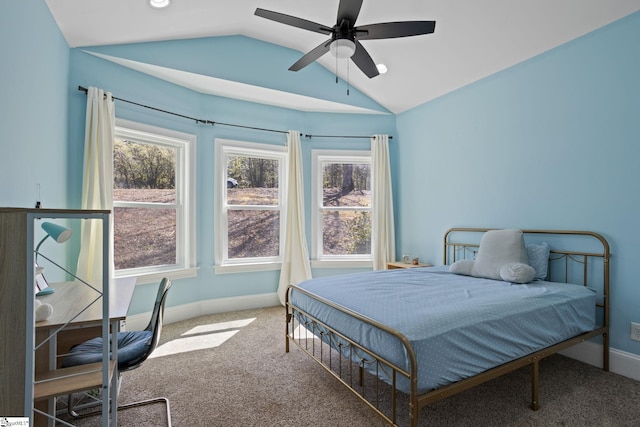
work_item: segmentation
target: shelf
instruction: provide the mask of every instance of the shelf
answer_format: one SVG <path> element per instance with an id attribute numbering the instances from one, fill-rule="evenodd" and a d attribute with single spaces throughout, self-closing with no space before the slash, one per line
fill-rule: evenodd
<path id="1" fill-rule="evenodd" d="M 95 388 L 102 387 L 102 372 L 103 366 L 102 362 L 76 366 L 49 371 L 38 375 L 35 379 L 34 388 L 34 400 L 40 400 Z M 110 361 L 109 372 L 109 380 L 111 380 L 115 366 L 115 361 Z"/>

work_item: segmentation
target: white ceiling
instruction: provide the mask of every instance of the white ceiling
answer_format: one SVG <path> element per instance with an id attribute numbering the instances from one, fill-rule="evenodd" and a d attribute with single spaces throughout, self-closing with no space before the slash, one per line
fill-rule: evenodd
<path id="1" fill-rule="evenodd" d="M 371 40 L 362 42 L 374 60 L 388 65 L 388 73 L 369 79 L 354 66 L 349 73 L 350 84 L 392 112 L 399 113 L 504 69 L 592 31 L 640 9 L 640 0 L 368 0 L 364 0 L 356 25 L 393 21 L 418 20 L 436 20 L 435 34 L 387 40 Z M 70 47 L 79 47 L 230 35 L 243 35 L 300 51 L 300 56 L 314 48 L 328 37 L 322 35 L 253 16 L 257 7 L 295 16 L 329 26 L 335 23 L 339 0 L 172 0 L 170 7 L 160 10 L 151 8 L 146 0 L 45 0 Z M 218 94 L 209 77 L 162 69 L 159 77 L 200 91 Z M 245 98 L 264 103 L 259 89 L 254 91 L 247 84 L 243 91 Z M 335 60 L 328 53 L 318 61 L 335 73 Z M 145 64 L 136 63 L 140 70 L 154 75 L 152 69 L 145 70 Z M 285 69 L 293 64 L 281 64 Z"/>

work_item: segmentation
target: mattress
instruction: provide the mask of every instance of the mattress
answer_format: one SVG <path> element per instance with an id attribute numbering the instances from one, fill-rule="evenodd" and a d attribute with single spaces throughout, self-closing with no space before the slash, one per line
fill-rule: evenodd
<path id="1" fill-rule="evenodd" d="M 595 328 L 595 291 L 580 285 L 539 281 L 526 284 L 513 284 L 508 282 L 457 275 L 449 272 L 447 267 L 426 268 L 377 271 L 311 279 L 297 286 L 396 330 L 408 339 L 417 357 L 418 373 L 418 393 L 423 393 L 472 376 Z M 299 292 L 293 288 L 290 300 L 294 305 L 401 368 L 409 370 L 406 351 L 397 339 L 384 332 Z M 397 381 L 397 389 L 409 394 L 409 381 L 401 376 Z"/>

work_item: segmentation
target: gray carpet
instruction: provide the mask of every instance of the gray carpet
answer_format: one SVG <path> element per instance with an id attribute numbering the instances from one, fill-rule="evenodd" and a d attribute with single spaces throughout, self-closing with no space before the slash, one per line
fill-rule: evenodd
<path id="1" fill-rule="evenodd" d="M 386 426 L 378 416 L 305 354 L 293 345 L 289 354 L 284 351 L 284 307 L 274 307 L 204 316 L 165 326 L 156 355 L 138 369 L 124 374 L 120 396 L 121 403 L 157 396 L 166 396 L 171 401 L 173 426 Z M 528 408 L 530 396 L 530 377 L 528 368 L 519 370 L 427 407 L 420 413 L 420 426 L 639 426 L 638 403 L 640 399 L 640 382 L 635 381 L 556 354 L 540 363 L 540 410 L 534 412 Z M 119 413 L 119 426 L 158 426 L 166 423 L 162 404 L 131 409 Z M 95 419 L 86 419 L 77 425 L 100 425 Z M 400 419 L 400 425 L 407 425 L 406 419 Z M 402 406 L 402 415 L 406 415 L 406 405 Z M 181 352 L 169 354 L 176 348 Z"/>

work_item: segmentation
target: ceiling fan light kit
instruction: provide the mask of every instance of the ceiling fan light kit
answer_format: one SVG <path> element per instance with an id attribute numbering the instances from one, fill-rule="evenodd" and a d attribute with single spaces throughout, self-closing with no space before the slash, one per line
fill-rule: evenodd
<path id="1" fill-rule="evenodd" d="M 304 19 L 281 13 L 257 8 L 254 15 L 288 25 L 322 34 L 331 38 L 310 51 L 301 58 L 288 69 L 292 71 L 297 71 L 315 61 L 328 52 L 337 58 L 350 58 L 362 72 L 370 78 L 377 76 L 380 72 L 374 61 L 359 40 L 370 40 L 407 37 L 433 33 L 435 29 L 435 21 L 417 21 L 389 22 L 372 24 L 356 27 L 355 23 L 362 7 L 363 0 L 340 0 L 337 16 L 336 23 L 332 28 Z"/>
<path id="2" fill-rule="evenodd" d="M 354 42 L 348 39 L 335 39 L 330 45 L 330 51 L 333 56 L 341 59 L 344 58 L 351 58 L 354 54 L 356 50 L 356 46 Z"/>

